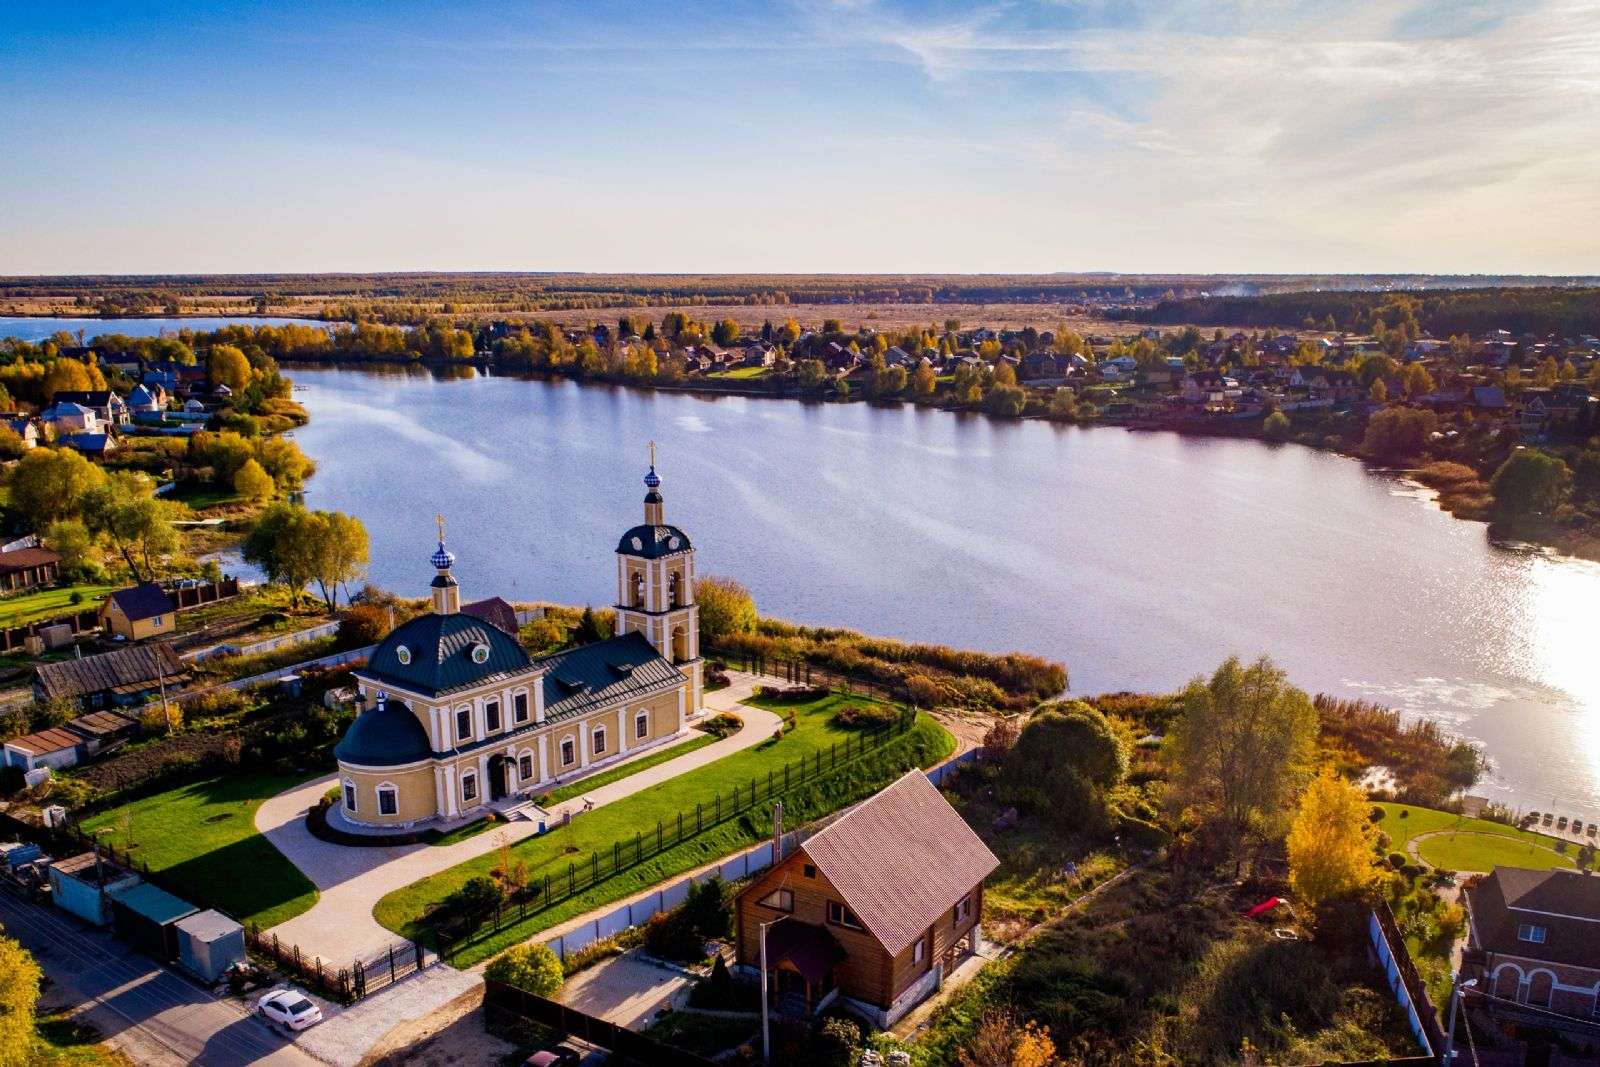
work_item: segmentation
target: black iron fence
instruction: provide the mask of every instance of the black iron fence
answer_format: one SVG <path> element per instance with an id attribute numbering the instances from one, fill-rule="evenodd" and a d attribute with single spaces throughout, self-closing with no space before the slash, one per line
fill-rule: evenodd
<path id="1" fill-rule="evenodd" d="M 570 862 L 564 872 L 543 875 L 500 903 L 478 925 L 452 930 L 452 916 L 436 914 L 427 918 L 428 940 L 442 958 L 449 961 L 464 946 L 484 939 L 579 894 L 717 826 L 783 796 L 788 791 L 832 776 L 836 770 L 875 752 L 907 733 L 916 721 L 916 710 L 903 708 L 891 724 L 867 730 L 809 754 L 709 798 L 666 819 L 658 820 L 653 830 L 638 830 L 633 840 L 615 840 L 609 850 L 593 850 L 587 860 Z M 567 832 L 565 822 L 548 832 Z"/>
<path id="2" fill-rule="evenodd" d="M 297 945 L 285 943 L 275 933 L 265 933 L 251 925 L 246 927 L 246 944 L 256 956 L 269 962 L 279 972 L 326 997 L 348 1004 L 361 999 L 425 968 L 436 959 L 419 942 L 396 942 L 383 951 L 365 960 L 355 959 L 349 967 L 337 967 L 314 955 L 303 953 Z"/>

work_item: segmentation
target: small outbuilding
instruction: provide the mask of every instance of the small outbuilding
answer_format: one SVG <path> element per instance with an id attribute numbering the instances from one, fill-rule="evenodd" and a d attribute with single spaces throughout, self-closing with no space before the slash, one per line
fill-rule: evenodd
<path id="1" fill-rule="evenodd" d="M 166 591 L 156 582 L 146 582 L 136 586 L 119 590 L 109 595 L 101 610 L 101 620 L 108 633 L 130 640 L 138 640 L 173 633 L 178 608 Z"/>
<path id="2" fill-rule="evenodd" d="M 90 852 L 58 861 L 50 865 L 49 878 L 52 899 L 58 907 L 96 926 L 106 926 L 112 921 L 111 894 L 141 884 L 142 880 L 138 875 Z"/>
<path id="3" fill-rule="evenodd" d="M 246 960 L 246 947 L 244 929 L 239 923 L 214 910 L 205 910 L 184 917 L 176 922 L 178 957 L 180 964 L 206 982 L 216 982 L 231 967 Z"/>
<path id="4" fill-rule="evenodd" d="M 194 906 L 147 882 L 139 883 L 109 891 L 114 922 L 117 933 L 141 950 L 164 960 L 175 960 L 179 954 L 179 936 L 175 925 L 179 920 L 198 913 Z"/>

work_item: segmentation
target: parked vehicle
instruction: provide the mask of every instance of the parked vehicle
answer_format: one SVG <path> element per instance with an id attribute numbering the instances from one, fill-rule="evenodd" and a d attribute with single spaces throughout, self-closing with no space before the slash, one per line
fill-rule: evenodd
<path id="1" fill-rule="evenodd" d="M 552 1048 L 536 1051 L 525 1060 L 525 1067 L 577 1067 L 581 1060 L 581 1053 L 564 1042 Z"/>
<path id="2" fill-rule="evenodd" d="M 321 1009 L 302 994 L 292 989 L 284 989 L 266 993 L 257 1003 L 257 1011 L 270 1022 L 275 1022 L 293 1031 L 300 1031 L 322 1021 Z"/>

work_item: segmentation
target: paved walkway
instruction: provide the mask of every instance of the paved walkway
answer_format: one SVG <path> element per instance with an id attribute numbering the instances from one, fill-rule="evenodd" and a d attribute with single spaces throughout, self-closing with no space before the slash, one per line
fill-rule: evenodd
<path id="1" fill-rule="evenodd" d="M 537 833 L 538 823 L 519 820 L 446 846 L 420 844 L 380 847 L 352 847 L 325 842 L 309 834 L 304 815 L 337 780 L 334 774 L 286 791 L 262 803 L 255 816 L 256 828 L 318 887 L 320 899 L 310 910 L 271 929 L 282 939 L 339 967 L 384 950 L 397 937 L 377 923 L 371 912 L 379 898 L 413 882 Z M 554 808 L 554 813 L 591 799 L 596 807 L 611 803 L 769 739 L 781 721 L 774 713 L 741 704 L 762 680 L 750 675 L 734 674 L 732 686 L 705 696 L 705 707 L 712 713 L 735 710 L 746 722 L 741 732 L 601 787 Z"/>
<path id="2" fill-rule="evenodd" d="M 563 985 L 555 996 L 560 1003 L 635 1031 L 643 1030 L 653 1022 L 658 1011 L 666 1006 L 681 1007 L 686 1003 L 693 980 L 682 971 L 650 962 L 631 952 L 601 962 L 580 972 Z"/>

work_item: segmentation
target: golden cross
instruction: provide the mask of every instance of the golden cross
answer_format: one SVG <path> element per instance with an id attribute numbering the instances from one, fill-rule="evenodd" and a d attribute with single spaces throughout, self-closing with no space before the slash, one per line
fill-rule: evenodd
<path id="1" fill-rule="evenodd" d="M 445 520 L 443 514 L 436 514 L 436 520 L 438 527 L 439 540 L 441 544 L 445 541 Z"/>
<path id="2" fill-rule="evenodd" d="M 656 459 L 656 443 L 652 439 L 648 444 L 650 456 L 650 464 L 653 469 Z"/>

